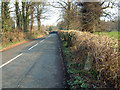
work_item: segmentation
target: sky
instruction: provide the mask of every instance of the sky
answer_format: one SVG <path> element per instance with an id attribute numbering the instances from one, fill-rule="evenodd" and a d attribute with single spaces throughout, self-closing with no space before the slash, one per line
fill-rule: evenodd
<path id="1" fill-rule="evenodd" d="M 48 15 L 48 19 L 42 19 L 41 22 L 42 25 L 55 25 L 53 26 L 57 25 L 58 20 L 60 16 L 60 10 L 55 8 L 51 8 L 51 11 L 47 12 L 46 15 L 47 17 Z M 49 15 L 49 13 L 50 13 L 50 14 Z M 45 15 L 45 14 L 44 13 L 44 15 Z"/>
<path id="2" fill-rule="evenodd" d="M 48 11 L 44 14 L 43 13 L 43 17 L 44 15 L 48 18 L 46 19 L 41 19 L 41 24 L 44 25 L 52 25 L 56 26 L 59 21 L 58 19 L 60 18 L 61 10 L 62 9 L 55 8 L 51 6 L 47 6 Z M 60 1 L 58 0 L 46 0 L 50 3 Z"/>

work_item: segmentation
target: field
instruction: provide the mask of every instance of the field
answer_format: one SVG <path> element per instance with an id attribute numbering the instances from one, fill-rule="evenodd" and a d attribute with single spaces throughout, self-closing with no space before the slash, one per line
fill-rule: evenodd
<path id="1" fill-rule="evenodd" d="M 99 34 L 106 35 L 114 39 L 118 39 L 119 35 L 118 37 L 119 34 L 118 33 L 120 32 L 116 31 L 112 31 L 110 32 L 96 32 L 94 33 Z"/>

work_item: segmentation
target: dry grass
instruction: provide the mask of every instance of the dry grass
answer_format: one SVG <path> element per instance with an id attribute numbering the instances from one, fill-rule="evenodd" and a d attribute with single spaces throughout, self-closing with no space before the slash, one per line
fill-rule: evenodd
<path id="1" fill-rule="evenodd" d="M 88 53 L 90 53 L 93 59 L 93 68 L 96 68 L 99 73 L 99 77 L 98 79 L 107 84 L 111 87 L 117 88 L 120 87 L 119 64 L 118 59 L 119 55 L 118 50 L 118 41 L 116 40 L 114 40 L 106 36 L 99 35 L 95 35 L 87 32 L 74 31 L 70 30 L 72 31 L 59 31 L 58 34 L 60 35 L 61 39 L 67 41 L 70 48 L 71 48 L 71 52 L 73 57 L 73 61 L 77 62 L 81 62 L 79 63 L 83 64 L 85 59 L 85 55 Z"/>

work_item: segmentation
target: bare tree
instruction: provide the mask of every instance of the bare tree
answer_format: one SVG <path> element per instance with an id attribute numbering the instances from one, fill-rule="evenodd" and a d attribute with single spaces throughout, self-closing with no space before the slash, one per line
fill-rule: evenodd
<path id="1" fill-rule="evenodd" d="M 72 2 L 68 1 L 70 0 L 65 1 L 61 0 L 55 3 L 57 3 L 57 6 L 50 4 L 52 6 L 56 8 L 61 8 L 63 12 L 63 18 L 66 25 L 66 29 L 68 29 L 69 31 L 70 25 L 70 17 L 71 13 L 70 15 L 71 11 Z"/>
<path id="2" fill-rule="evenodd" d="M 82 4 L 82 23 L 83 27 L 82 25 L 82 31 L 86 31 L 95 32 L 96 27 L 95 29 L 95 27 L 99 20 L 100 20 L 100 16 L 102 15 L 102 8 L 99 2 L 85 2 L 83 3 Z"/>
<path id="3" fill-rule="evenodd" d="M 103 11 L 108 8 L 112 8 L 117 4 L 115 2 L 111 1 L 107 1 L 105 0 L 101 2 L 99 2 L 96 0 L 98 2 L 84 2 L 79 4 L 82 8 L 81 12 L 82 10 L 82 23 L 83 27 L 82 25 L 83 29 L 81 30 L 86 31 L 95 32 L 97 24 L 98 26 L 100 22 L 100 17 L 102 16 L 111 18 L 112 16 L 110 12 Z"/>

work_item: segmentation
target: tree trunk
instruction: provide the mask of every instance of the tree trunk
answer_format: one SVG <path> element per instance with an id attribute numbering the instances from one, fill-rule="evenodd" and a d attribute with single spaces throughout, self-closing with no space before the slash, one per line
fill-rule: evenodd
<path id="1" fill-rule="evenodd" d="M 41 24 L 40 19 L 42 11 L 42 9 L 41 11 L 38 5 L 37 12 L 37 16 L 38 26 L 38 30 L 40 30 Z"/>
<path id="2" fill-rule="evenodd" d="M 70 14 L 71 6 L 71 2 L 68 2 L 67 15 L 67 30 L 71 29 L 70 28 Z"/>
<path id="3" fill-rule="evenodd" d="M 38 30 L 40 30 L 40 18 L 38 21 Z"/>
<path id="4" fill-rule="evenodd" d="M 2 20 L 2 28 L 3 30 L 2 31 L 4 32 L 4 2 L 2 2 L 2 7 L 1 8 L 2 12 L 1 10 Z"/>
<path id="5" fill-rule="evenodd" d="M 25 2 L 22 2 L 22 19 L 21 26 L 23 33 L 25 30 L 25 14 L 24 16 L 25 12 Z"/>
<path id="6" fill-rule="evenodd" d="M 33 24 L 34 20 L 33 16 L 34 10 L 33 4 L 32 3 L 30 8 L 31 16 L 31 32 L 33 32 Z"/>
<path id="7" fill-rule="evenodd" d="M 16 16 L 16 23 L 17 27 L 15 28 L 17 28 L 17 32 L 19 32 L 20 28 L 20 21 L 19 10 L 19 6 L 17 1 L 15 4 Z"/>
<path id="8" fill-rule="evenodd" d="M 28 21 L 29 13 L 28 14 L 29 7 L 28 2 L 26 2 L 26 13 L 25 26 L 25 30 L 29 29 L 28 28 L 28 24 L 29 20 Z"/>

